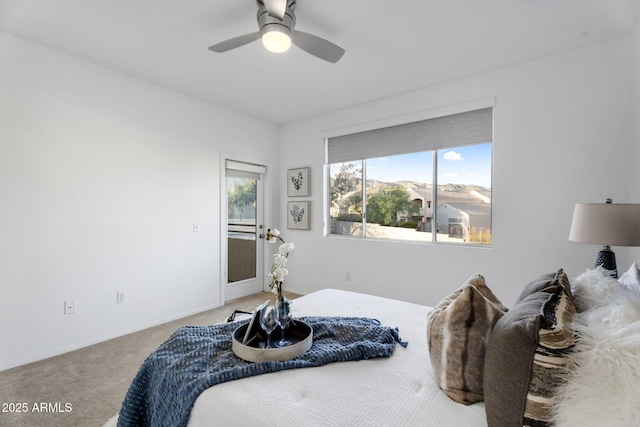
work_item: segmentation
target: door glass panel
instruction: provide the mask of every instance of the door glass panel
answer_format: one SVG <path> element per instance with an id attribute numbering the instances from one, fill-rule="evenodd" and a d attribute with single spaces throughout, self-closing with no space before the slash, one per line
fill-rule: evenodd
<path id="1" fill-rule="evenodd" d="M 257 216 L 257 179 L 252 178 L 234 177 L 227 176 L 226 180 L 228 207 L 228 283 L 256 278 L 256 246 L 258 229 L 256 220 Z"/>

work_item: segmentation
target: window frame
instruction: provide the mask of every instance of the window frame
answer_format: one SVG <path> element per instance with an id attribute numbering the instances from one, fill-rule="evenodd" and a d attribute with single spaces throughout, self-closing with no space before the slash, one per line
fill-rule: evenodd
<path id="1" fill-rule="evenodd" d="M 495 106 L 495 98 L 485 98 L 467 103 L 420 112 L 413 114 L 370 122 L 326 132 L 324 138 L 325 157 L 323 167 L 323 236 L 335 238 L 368 239 L 379 241 L 387 241 L 421 243 L 433 243 L 485 248 L 493 246 L 493 238 L 490 244 L 478 244 L 441 241 L 437 240 L 437 232 L 432 231 L 431 238 L 423 241 L 412 241 L 397 239 L 367 237 L 366 229 L 367 225 L 366 214 L 366 159 L 351 160 L 362 164 L 362 198 L 363 202 L 362 235 L 358 236 L 349 236 L 337 234 L 331 234 L 331 203 L 330 168 L 332 163 L 329 163 L 329 139 L 337 137 L 357 133 L 377 130 L 389 127 L 453 115 L 492 107 L 491 141 L 487 141 L 491 146 L 491 181 L 493 181 L 494 126 L 493 119 L 493 110 Z M 440 146 L 426 151 L 432 151 L 433 192 L 432 196 L 433 216 L 433 226 L 437 226 L 437 202 L 438 151 L 453 147 L 444 147 Z M 493 236 L 493 204 L 491 204 L 490 219 Z M 347 160 L 340 163 L 347 163 Z"/>

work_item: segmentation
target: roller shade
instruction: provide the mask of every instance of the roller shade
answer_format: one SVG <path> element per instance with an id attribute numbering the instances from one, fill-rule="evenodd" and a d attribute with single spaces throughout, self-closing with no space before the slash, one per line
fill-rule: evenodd
<path id="1" fill-rule="evenodd" d="M 260 179 L 262 175 L 266 173 L 266 168 L 265 166 L 228 160 L 226 162 L 226 176 L 231 177 L 239 178 L 256 179 Z"/>
<path id="2" fill-rule="evenodd" d="M 492 142 L 492 107 L 393 126 L 329 138 L 327 144 L 327 163 L 336 163 L 418 152 L 437 150 L 443 148 L 448 148 Z"/>

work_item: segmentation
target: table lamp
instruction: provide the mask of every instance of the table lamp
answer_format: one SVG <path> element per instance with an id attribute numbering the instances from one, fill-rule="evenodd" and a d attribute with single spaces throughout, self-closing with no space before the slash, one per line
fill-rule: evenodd
<path id="1" fill-rule="evenodd" d="M 617 269 L 615 255 L 609 246 L 640 246 L 640 204 L 614 204 L 610 198 L 603 204 L 576 204 L 574 211 L 569 238 L 570 241 L 605 245 L 597 255 L 595 267 L 600 266 L 609 271 L 612 277 L 617 278 Z"/>

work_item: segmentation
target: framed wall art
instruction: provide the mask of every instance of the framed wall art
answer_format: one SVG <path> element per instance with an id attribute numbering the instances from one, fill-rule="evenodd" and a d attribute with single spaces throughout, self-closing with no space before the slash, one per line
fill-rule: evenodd
<path id="1" fill-rule="evenodd" d="M 297 202 L 295 201 L 291 201 L 287 203 L 287 229 L 297 229 L 306 230 L 310 229 L 310 201 Z"/>
<path id="2" fill-rule="evenodd" d="M 289 169 L 287 172 L 287 197 L 306 196 L 310 196 L 310 167 L 305 167 L 303 168 Z"/>

